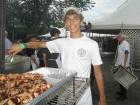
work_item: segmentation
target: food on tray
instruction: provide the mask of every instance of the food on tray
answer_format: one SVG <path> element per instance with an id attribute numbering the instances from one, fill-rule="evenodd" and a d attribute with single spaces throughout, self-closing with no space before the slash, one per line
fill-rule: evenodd
<path id="1" fill-rule="evenodd" d="M 43 75 L 42 75 L 38 73 L 33 73 L 35 74 L 29 73 L 25 73 L 21 74 L 0 74 L 0 105 L 23 105 L 31 100 L 36 97 L 43 93 L 45 91 L 52 87 L 52 84 L 47 83 L 47 82 L 44 78 L 43 80 Z"/>

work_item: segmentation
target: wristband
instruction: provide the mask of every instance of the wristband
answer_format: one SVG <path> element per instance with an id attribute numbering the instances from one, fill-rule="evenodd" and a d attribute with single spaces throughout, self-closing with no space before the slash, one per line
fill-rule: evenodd
<path id="1" fill-rule="evenodd" d="M 19 44 L 20 48 L 25 49 L 28 47 L 26 43 L 21 43 Z"/>

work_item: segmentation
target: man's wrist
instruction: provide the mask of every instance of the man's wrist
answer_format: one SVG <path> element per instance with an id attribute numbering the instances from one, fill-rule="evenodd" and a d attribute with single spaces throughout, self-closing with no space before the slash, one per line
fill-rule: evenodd
<path id="1" fill-rule="evenodd" d="M 99 105 L 106 105 L 106 100 L 99 100 Z"/>
<path id="2" fill-rule="evenodd" d="M 100 101 L 106 101 L 106 100 L 105 96 L 104 98 L 100 98 Z"/>
<path id="3" fill-rule="evenodd" d="M 19 44 L 20 48 L 24 49 L 28 48 L 28 47 L 27 43 L 21 43 Z"/>
<path id="4" fill-rule="evenodd" d="M 106 102 L 106 97 L 104 96 L 102 97 L 100 97 L 99 101 L 102 102 Z"/>
<path id="5" fill-rule="evenodd" d="M 124 64 L 124 67 L 126 67 L 126 64 Z"/>

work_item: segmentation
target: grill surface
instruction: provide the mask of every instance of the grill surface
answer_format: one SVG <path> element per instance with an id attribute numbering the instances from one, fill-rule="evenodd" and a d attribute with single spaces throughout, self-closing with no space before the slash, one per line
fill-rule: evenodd
<path id="1" fill-rule="evenodd" d="M 48 70 L 47 69 L 43 70 L 39 70 L 40 74 L 41 72 L 43 73 L 47 73 L 45 72 L 43 71 L 46 71 L 48 72 L 47 74 L 48 74 L 47 76 L 51 77 L 50 82 L 55 83 L 54 86 L 55 87 L 50 88 L 50 89 L 39 96 L 30 102 L 26 104 L 29 105 L 73 105 L 75 104 L 80 100 L 81 96 L 82 96 L 89 85 L 89 79 L 85 78 L 81 78 L 75 77 L 77 75 L 74 73 L 70 74 L 70 73 L 63 72 L 58 70 L 55 71 L 55 70 L 49 68 Z M 36 72 L 35 70 L 34 74 Z M 47 80 L 49 79 L 48 77 Z M 48 71 L 50 71 L 49 73 Z"/>
<path id="2" fill-rule="evenodd" d="M 49 102 L 47 102 L 47 105 L 73 105 L 79 101 L 81 96 L 83 95 L 85 90 L 86 90 L 89 85 L 89 82 L 81 78 L 80 80 L 77 80 L 77 78 L 75 78 L 74 81 L 69 81 L 69 83 L 68 83 L 64 86 L 57 92 L 55 93 L 56 95 L 56 97 Z"/>

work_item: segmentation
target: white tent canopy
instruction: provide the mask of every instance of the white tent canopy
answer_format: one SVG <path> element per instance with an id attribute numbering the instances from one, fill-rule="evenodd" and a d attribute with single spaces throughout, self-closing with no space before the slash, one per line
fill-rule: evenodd
<path id="1" fill-rule="evenodd" d="M 116 11 L 107 17 L 104 18 L 100 20 L 94 22 L 93 24 L 93 26 L 94 24 L 93 29 L 123 29 L 121 28 L 126 29 L 140 29 L 140 0 L 128 0 L 122 4 Z"/>

